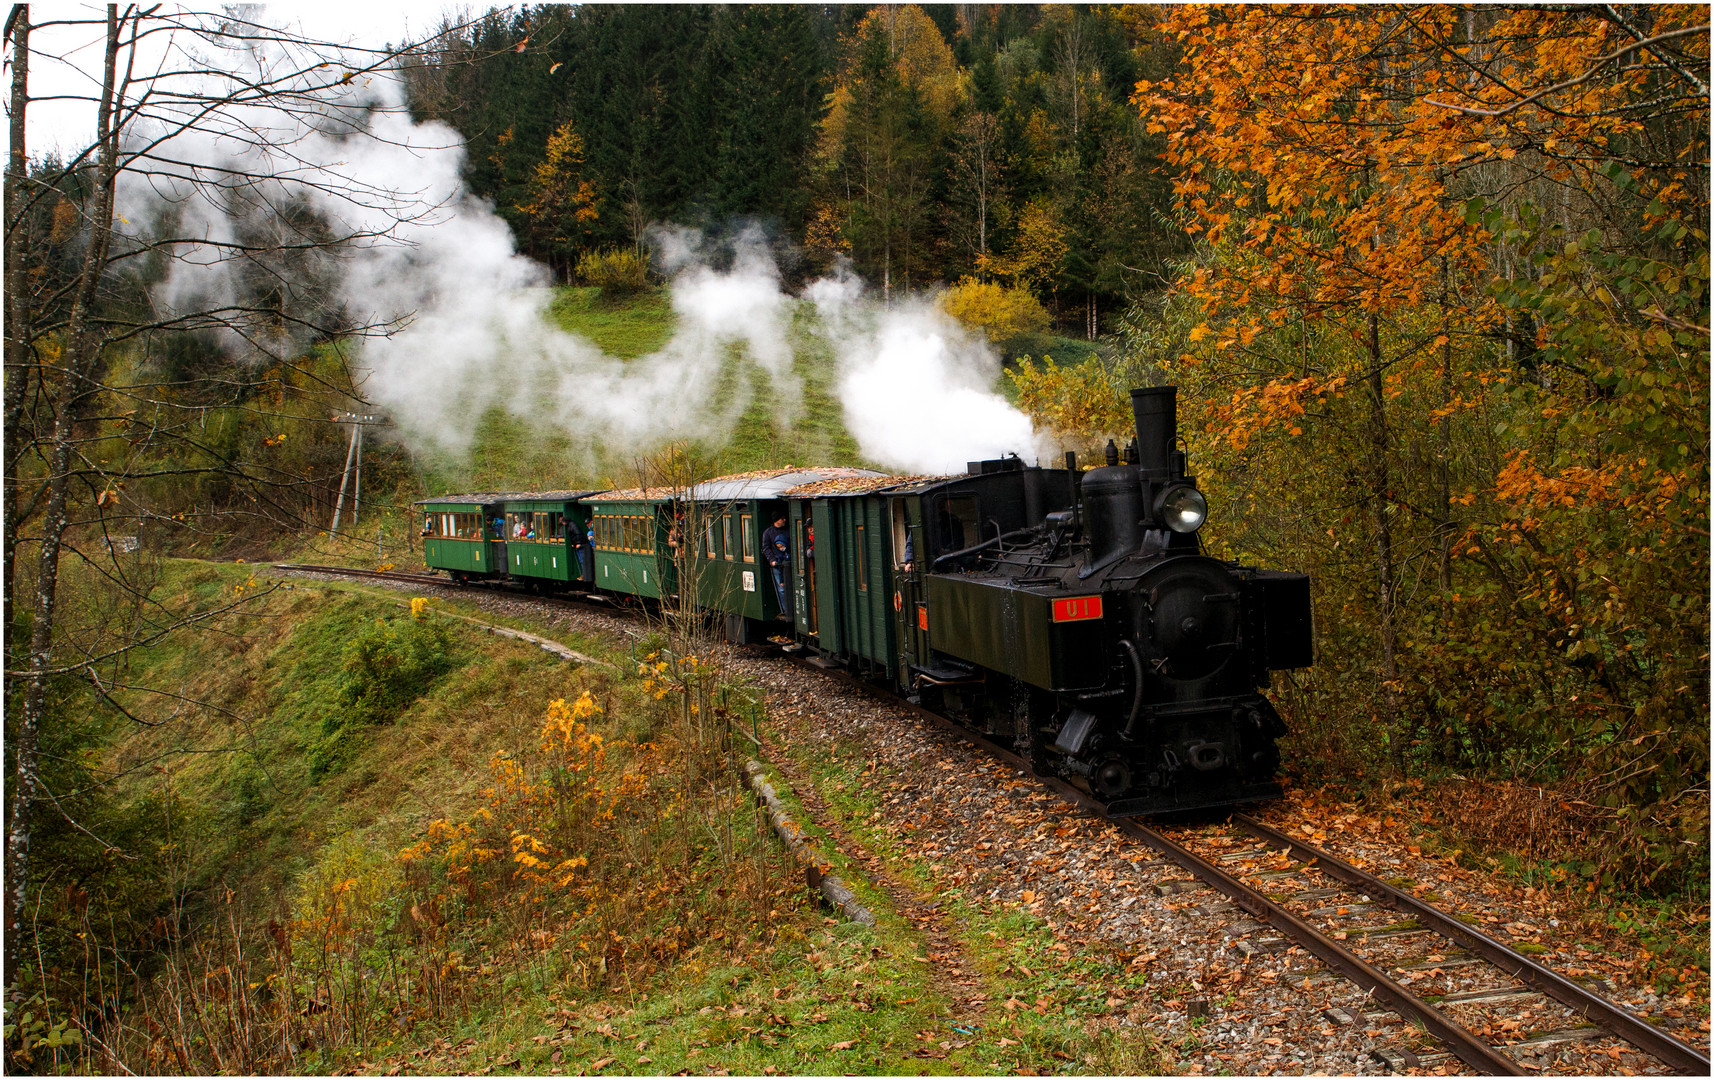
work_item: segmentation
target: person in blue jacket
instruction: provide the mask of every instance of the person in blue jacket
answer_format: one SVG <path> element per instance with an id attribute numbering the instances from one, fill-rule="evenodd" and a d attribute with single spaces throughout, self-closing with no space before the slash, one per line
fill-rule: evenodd
<path id="1" fill-rule="evenodd" d="M 774 520 L 773 524 L 762 533 L 762 554 L 769 566 L 776 590 L 780 612 L 778 618 L 783 621 L 789 621 L 791 617 L 785 581 L 790 555 L 790 549 L 785 516 L 782 514 Z"/>

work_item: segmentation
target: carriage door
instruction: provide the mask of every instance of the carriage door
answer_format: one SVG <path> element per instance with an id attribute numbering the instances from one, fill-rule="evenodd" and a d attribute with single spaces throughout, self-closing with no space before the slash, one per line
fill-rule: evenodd
<path id="1" fill-rule="evenodd" d="M 817 605 L 815 568 L 811 543 L 814 535 L 813 520 L 805 503 L 793 502 L 790 511 L 790 572 L 795 601 L 794 622 L 799 632 L 809 636 L 817 635 Z"/>
<path id="2" fill-rule="evenodd" d="M 895 590 L 893 601 L 901 659 L 899 678 L 900 685 L 908 689 L 912 678 L 909 669 L 911 665 L 927 666 L 928 658 L 924 578 L 926 549 L 920 522 L 921 499 L 917 498 L 896 498 L 889 500 L 890 540 L 889 556 L 892 561 Z M 907 540 L 912 550 L 912 569 L 907 573 L 904 568 Z"/>

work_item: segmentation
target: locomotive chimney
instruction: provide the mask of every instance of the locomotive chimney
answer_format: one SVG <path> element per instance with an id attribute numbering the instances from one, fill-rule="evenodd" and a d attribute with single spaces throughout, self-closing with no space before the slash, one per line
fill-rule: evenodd
<path id="1" fill-rule="evenodd" d="M 1176 387 L 1135 388 L 1131 391 L 1141 478 L 1146 481 L 1163 481 L 1173 478 L 1177 431 L 1176 406 Z"/>

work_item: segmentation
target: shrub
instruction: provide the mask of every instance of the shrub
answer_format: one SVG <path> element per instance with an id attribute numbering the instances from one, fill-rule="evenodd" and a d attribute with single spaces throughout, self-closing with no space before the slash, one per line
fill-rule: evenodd
<path id="1" fill-rule="evenodd" d="M 577 276 L 587 285 L 599 288 L 604 299 L 613 299 L 633 295 L 647 287 L 648 257 L 628 250 L 607 249 L 587 251 L 579 260 L 576 267 Z"/>
<path id="2" fill-rule="evenodd" d="M 419 696 L 433 679 L 450 670 L 454 663 L 450 639 L 443 621 L 415 618 L 408 620 L 377 621 L 352 640 L 346 651 L 345 678 L 341 698 L 364 718 L 376 722 L 389 721 Z"/>
<path id="3" fill-rule="evenodd" d="M 456 660 L 445 623 L 429 618 L 377 620 L 355 636 L 345 649 L 344 675 L 338 693 L 338 707 L 323 717 L 322 738 L 311 754 L 310 773 L 313 780 L 341 770 L 366 743 L 362 733 L 368 725 L 390 722 L 426 691 L 431 681 L 454 668 Z"/>
<path id="4" fill-rule="evenodd" d="M 1024 333 L 1039 333 L 1048 329 L 1051 323 L 1048 312 L 1029 290 L 965 278 L 942 295 L 939 302 L 943 310 L 964 325 L 983 330 L 991 342 L 997 343 Z"/>

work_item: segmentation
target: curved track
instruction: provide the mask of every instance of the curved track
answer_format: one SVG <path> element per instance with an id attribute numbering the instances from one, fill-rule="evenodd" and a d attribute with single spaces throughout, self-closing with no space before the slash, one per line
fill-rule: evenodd
<path id="1" fill-rule="evenodd" d="M 1529 989 L 1524 993 L 1545 995 L 1683 1075 L 1709 1076 L 1710 1058 L 1636 1016 L 1422 900 L 1330 854 L 1280 832 L 1247 815 L 1235 814 L 1231 820 L 1264 845 L 1305 861 L 1304 869 L 1322 873 L 1417 920 L 1426 931 L 1438 934 Z M 1489 1075 L 1523 1075 L 1530 1070 L 1459 1023 L 1456 1019 L 1333 937 L 1366 938 L 1364 930 L 1323 930 L 1279 901 L 1238 879 L 1218 865 L 1233 856 L 1208 857 L 1134 818 L 1108 818 L 1109 822 L 1133 839 L 1158 852 L 1224 894 L 1252 917 L 1264 921 L 1403 1017 L 1420 1024 L 1471 1070 Z M 1033 771 L 1025 758 L 960 725 L 843 673 L 837 674 L 868 692 L 908 709 L 1028 775 Z M 1105 813 L 1105 806 L 1093 796 L 1058 778 L 1037 776 L 1036 780 L 1082 809 Z M 1543 1034 L 1526 1042 L 1538 1045 L 1589 1037 L 1593 1029 L 1581 1028 Z M 1516 1002 L 1518 993 L 1500 990 L 1491 996 Z M 1395 1066 L 1430 1063 L 1399 1060 Z M 1468 994 L 1459 1003 L 1480 1000 Z"/>
<path id="2" fill-rule="evenodd" d="M 1485 963 L 1526 988 L 1456 996 L 1459 1004 L 1544 995 L 1683 1075 L 1710 1075 L 1710 1060 L 1705 1054 L 1414 895 L 1309 844 L 1285 834 L 1246 814 L 1233 814 L 1231 821 L 1261 845 L 1247 853 L 1206 856 L 1133 818 L 1108 818 L 1120 831 L 1161 854 L 1225 895 L 1248 914 L 1273 926 L 1292 941 L 1358 985 L 1397 1014 L 1421 1025 L 1471 1070 L 1490 1075 L 1523 1075 L 1527 1069 L 1504 1051 L 1506 1047 L 1587 1038 L 1596 1028 L 1569 1029 L 1496 1047 L 1458 1023 L 1445 1008 L 1427 1000 L 1332 936 L 1368 938 L 1365 929 L 1323 931 L 1311 922 L 1316 913 L 1301 914 L 1222 869 L 1219 863 L 1271 851 L 1303 862 L 1293 872 L 1321 874 L 1362 895 L 1354 907 L 1383 906 L 1410 916 L 1423 930 L 1445 938 L 1470 957 L 1458 963 Z M 802 667 L 848 682 L 864 692 L 907 709 L 1028 775 L 1033 772 L 1027 759 L 958 724 L 847 673 L 792 657 Z M 457 584 L 439 576 L 297 564 L 276 564 L 276 569 L 444 586 Z M 1053 776 L 1036 779 L 1077 807 L 1105 814 L 1105 805 L 1083 790 Z M 1420 1059 L 1393 1063 L 1399 1066 L 1428 1063 Z"/>

